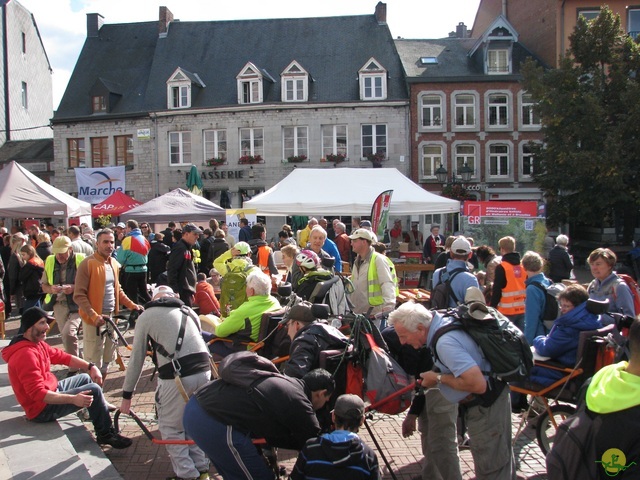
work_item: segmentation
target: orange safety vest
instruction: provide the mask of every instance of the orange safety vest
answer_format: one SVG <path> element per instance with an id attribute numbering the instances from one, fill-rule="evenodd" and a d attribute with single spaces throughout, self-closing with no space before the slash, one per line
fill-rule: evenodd
<path id="1" fill-rule="evenodd" d="M 521 264 L 516 265 L 503 261 L 500 265 L 504 268 L 506 279 L 506 285 L 503 289 L 501 299 L 498 305 L 498 311 L 507 316 L 521 314 L 525 313 L 526 284 L 525 286 L 526 274 L 524 269 Z"/>
<path id="2" fill-rule="evenodd" d="M 271 275 L 269 267 L 269 256 L 271 252 L 271 247 L 265 245 L 258 247 L 256 257 L 257 261 L 257 264 L 263 273 L 269 276 Z"/>

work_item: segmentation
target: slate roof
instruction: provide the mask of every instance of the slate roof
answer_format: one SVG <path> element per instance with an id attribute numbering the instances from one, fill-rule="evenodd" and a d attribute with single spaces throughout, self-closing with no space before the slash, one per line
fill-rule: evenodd
<path id="1" fill-rule="evenodd" d="M 65 93 L 53 121 L 92 116 L 90 99 L 88 93 L 97 78 L 119 83 L 123 96 L 106 116 L 131 115 L 142 112 L 167 110 L 167 80 L 178 67 L 197 75 L 207 87 L 196 89 L 191 109 L 237 105 L 237 75 L 248 62 L 253 62 L 258 68 L 266 70 L 277 82 L 264 81 L 264 104 L 281 102 L 280 74 L 295 59 L 314 79 L 309 84 L 309 103 L 338 102 L 359 102 L 358 70 L 373 56 L 388 72 L 387 100 L 408 100 L 402 66 L 387 24 L 378 24 L 374 14 L 370 15 L 311 18 L 182 22 L 170 22 L 166 38 L 158 37 L 158 21 L 127 24 L 103 24 L 97 38 L 87 38 Z"/>
<path id="2" fill-rule="evenodd" d="M 27 140 L 13 141 L 7 141 L 0 148 L 0 164 L 8 163 L 14 161 L 22 164 L 32 162 L 53 162 L 54 158 L 53 149 L 53 139 L 48 138 L 44 139 Z"/>
<path id="3" fill-rule="evenodd" d="M 521 63 L 528 57 L 534 56 L 519 42 L 514 43 L 512 52 L 513 68 L 512 75 L 486 75 L 482 68 L 482 63 L 469 57 L 469 53 L 478 40 L 470 38 L 464 39 L 453 37 L 438 39 L 426 39 L 422 40 L 400 39 L 395 40 L 397 50 L 400 56 L 408 82 L 475 81 L 485 81 L 512 80 L 520 75 Z M 420 57 L 437 57 L 438 64 L 421 65 Z M 482 51 L 478 50 L 475 55 L 480 55 Z"/>

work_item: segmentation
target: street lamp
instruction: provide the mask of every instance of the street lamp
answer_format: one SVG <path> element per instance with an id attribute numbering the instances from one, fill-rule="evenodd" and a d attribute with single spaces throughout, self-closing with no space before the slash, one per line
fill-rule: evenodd
<path id="1" fill-rule="evenodd" d="M 468 183 L 473 175 L 473 169 L 465 162 L 459 173 L 462 178 L 462 183 Z M 439 183 L 446 184 L 448 180 L 448 172 L 441 162 L 439 168 L 435 170 L 435 175 Z M 456 183 L 456 177 L 455 173 L 452 177 L 451 183 L 454 184 Z"/>

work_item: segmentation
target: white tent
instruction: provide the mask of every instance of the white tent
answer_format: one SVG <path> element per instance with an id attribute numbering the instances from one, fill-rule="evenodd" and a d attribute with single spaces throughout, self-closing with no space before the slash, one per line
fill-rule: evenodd
<path id="1" fill-rule="evenodd" d="M 393 190 L 390 206 L 390 215 L 413 215 L 455 213 L 460 211 L 460 203 L 456 200 L 448 199 L 426 191 L 394 168 L 349 168 L 307 169 L 297 168 L 275 186 L 244 203 L 244 207 L 257 209 L 257 215 L 272 216 L 301 215 L 315 214 L 320 215 L 356 215 L 365 216 L 370 214 L 372 205 L 379 194 L 387 190 Z"/>
<path id="2" fill-rule="evenodd" d="M 0 217 L 11 218 L 38 217 L 78 217 L 91 214 L 91 205 L 72 196 L 50 185 L 34 175 L 15 161 L 10 161 L 0 172 Z"/>
<path id="3" fill-rule="evenodd" d="M 158 222 L 181 221 L 207 221 L 213 218 L 224 218 L 226 210 L 203 197 L 194 194 L 182 189 L 178 188 L 149 201 L 130 210 L 123 215 L 127 219 L 133 219 L 155 223 Z"/>

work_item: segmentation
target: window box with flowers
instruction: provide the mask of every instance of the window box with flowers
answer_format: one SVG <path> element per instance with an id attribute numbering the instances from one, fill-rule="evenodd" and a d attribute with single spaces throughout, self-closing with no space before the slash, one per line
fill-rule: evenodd
<path id="1" fill-rule="evenodd" d="M 288 163 L 298 163 L 303 162 L 307 160 L 307 156 L 303 154 L 299 155 L 297 155 L 289 156 L 287 159 Z"/>
<path id="2" fill-rule="evenodd" d="M 244 155 L 239 158 L 238 164 L 252 164 L 263 163 L 263 159 L 260 154 L 255 156 L 249 155 Z"/>
<path id="3" fill-rule="evenodd" d="M 378 151 L 374 153 L 369 153 L 364 156 L 368 159 L 367 160 L 371 161 L 374 167 L 379 167 L 381 166 L 383 161 L 385 160 L 386 156 L 385 152 L 381 151 Z"/>
<path id="4" fill-rule="evenodd" d="M 216 166 L 226 164 L 226 158 L 222 157 L 215 157 L 207 159 L 206 160 L 206 165 L 209 166 Z"/>
<path id="5" fill-rule="evenodd" d="M 338 153 L 335 154 L 331 153 L 327 154 L 324 160 L 324 161 L 331 162 L 337 164 L 341 163 L 347 160 L 346 154 Z"/>

